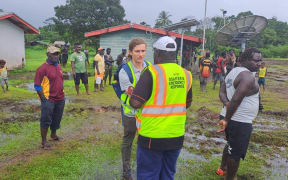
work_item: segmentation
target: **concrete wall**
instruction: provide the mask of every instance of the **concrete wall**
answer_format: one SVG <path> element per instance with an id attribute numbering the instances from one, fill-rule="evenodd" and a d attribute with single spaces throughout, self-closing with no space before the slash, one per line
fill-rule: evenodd
<path id="1" fill-rule="evenodd" d="M 146 41 L 147 45 L 146 54 L 145 60 L 147 60 L 153 63 L 153 50 L 152 46 L 153 44 L 161 35 L 156 34 L 152 34 L 152 33 L 134 29 L 126 29 L 128 30 L 119 31 L 102 35 L 100 37 L 100 46 L 106 49 L 109 47 L 111 48 L 111 54 L 114 60 L 116 60 L 117 56 L 122 53 L 122 48 L 126 48 L 127 50 L 127 56 L 128 54 L 128 45 L 130 41 L 134 38 L 138 37 L 142 38 Z"/>
<path id="2" fill-rule="evenodd" d="M 0 20 L 0 59 L 5 59 L 7 63 L 8 64 L 6 64 L 9 69 L 17 67 L 20 67 L 22 64 L 22 58 L 26 59 L 25 58 L 25 48 L 24 35 L 24 31 L 20 28 L 9 21 L 7 20 Z"/>

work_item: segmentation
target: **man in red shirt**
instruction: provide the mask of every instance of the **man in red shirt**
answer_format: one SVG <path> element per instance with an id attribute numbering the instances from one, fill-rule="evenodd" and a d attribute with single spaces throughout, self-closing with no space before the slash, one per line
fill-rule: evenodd
<path id="1" fill-rule="evenodd" d="M 225 62 L 226 56 L 227 54 L 225 50 L 224 52 L 222 52 L 220 57 L 219 57 L 217 61 L 216 76 L 215 76 L 213 89 L 215 90 L 215 86 L 216 86 L 218 79 L 220 82 L 220 86 L 221 84 L 224 80 L 225 76 L 225 65 L 226 67 Z"/>
<path id="2" fill-rule="evenodd" d="M 47 142 L 46 138 L 49 126 L 51 131 L 50 140 L 57 141 L 62 140 L 56 135 L 56 130 L 60 128 L 60 121 L 61 121 L 65 104 L 64 90 L 63 81 L 63 77 L 62 70 L 58 62 L 60 51 L 59 49 L 53 46 L 49 46 L 47 49 L 47 58 L 46 62 L 39 67 L 36 72 L 34 83 L 34 87 L 41 101 L 41 109 L 40 128 L 42 140 L 41 147 L 48 150 L 51 146 Z"/>

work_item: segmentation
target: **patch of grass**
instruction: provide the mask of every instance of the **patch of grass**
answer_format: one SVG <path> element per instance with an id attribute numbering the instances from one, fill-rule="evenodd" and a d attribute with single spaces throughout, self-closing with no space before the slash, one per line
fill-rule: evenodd
<path id="1" fill-rule="evenodd" d="M 268 133 L 266 132 L 257 131 L 259 132 L 253 132 L 251 136 L 251 141 L 262 144 L 267 145 L 274 145 L 279 147 L 280 146 L 288 147 L 288 130 L 275 130 Z"/>

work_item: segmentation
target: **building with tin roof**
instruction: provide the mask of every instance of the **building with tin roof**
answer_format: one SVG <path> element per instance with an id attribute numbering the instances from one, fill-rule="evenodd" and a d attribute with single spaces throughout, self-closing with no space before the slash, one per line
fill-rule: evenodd
<path id="1" fill-rule="evenodd" d="M 14 13 L 0 12 L 0 59 L 5 59 L 7 63 L 6 64 L 8 68 L 8 69 L 20 67 L 22 66 L 22 63 L 25 63 L 25 43 L 24 34 L 40 34 L 39 30 L 34 27 L 25 21 L 15 14 Z"/>
<path id="2" fill-rule="evenodd" d="M 134 38 L 138 37 L 142 38 L 146 41 L 147 45 L 146 56 L 145 60 L 151 61 L 153 64 L 153 49 L 152 45 L 157 39 L 163 36 L 170 36 L 175 38 L 177 45 L 177 49 L 180 49 L 181 39 L 181 34 L 174 32 L 170 32 L 162 29 L 154 28 L 137 24 L 126 24 L 93 31 L 85 33 L 85 37 L 94 37 L 99 38 L 100 46 L 104 48 L 111 48 L 111 54 L 114 59 L 120 54 L 123 48 L 128 49 L 128 45 L 130 41 Z M 184 35 L 183 39 L 184 41 L 184 49 L 183 53 L 187 52 L 191 52 L 193 47 L 197 47 L 202 43 L 202 39 L 194 36 Z"/>

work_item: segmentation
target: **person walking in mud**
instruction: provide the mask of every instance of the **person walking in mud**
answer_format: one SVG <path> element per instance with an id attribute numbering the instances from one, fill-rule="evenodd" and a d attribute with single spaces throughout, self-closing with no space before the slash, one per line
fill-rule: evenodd
<path id="1" fill-rule="evenodd" d="M 199 76 L 200 84 L 200 90 L 203 92 L 207 92 L 206 87 L 209 77 L 210 77 L 211 67 L 210 52 L 206 52 L 205 54 L 205 58 L 201 61 L 199 62 L 200 66 L 200 72 Z"/>
<path id="2" fill-rule="evenodd" d="M 51 141 L 58 141 L 63 140 L 55 132 L 60 128 L 60 124 L 62 117 L 65 104 L 65 100 L 63 82 L 64 84 L 62 70 L 58 63 L 58 59 L 60 54 L 60 49 L 54 46 L 49 46 L 47 49 L 47 58 L 46 62 L 39 67 L 36 72 L 34 83 L 34 87 L 41 101 L 41 108 L 40 129 L 42 140 L 41 147 L 45 149 L 50 149 L 51 145 L 47 143 L 46 137 L 48 132 L 49 127 L 51 131 L 50 138 Z"/>
<path id="3" fill-rule="evenodd" d="M 122 144 L 122 152 L 123 174 L 123 178 L 127 180 L 132 180 L 131 167 L 130 163 L 132 147 L 133 142 L 137 130 L 136 127 L 136 120 L 135 118 L 136 110 L 130 106 L 129 102 L 131 94 L 135 86 L 139 79 L 142 70 L 150 64 L 146 61 L 143 60 L 146 54 L 146 47 L 147 47 L 146 43 L 143 39 L 139 38 L 135 38 L 130 41 L 129 46 L 129 55 L 132 59 L 128 63 L 123 65 L 121 70 L 119 72 L 119 81 L 121 89 L 124 93 L 120 96 L 121 101 L 122 111 L 121 111 L 123 119 L 124 132 Z"/>
<path id="4" fill-rule="evenodd" d="M 229 74 L 226 77 L 220 88 L 220 93 L 219 95 L 220 99 L 226 108 L 226 113 L 221 113 L 224 115 L 223 119 L 219 121 L 218 125 L 222 127 L 216 132 L 221 132 L 225 131 L 227 141 L 227 145 L 224 147 L 221 165 L 216 172 L 218 175 L 226 175 L 226 180 L 234 180 L 240 163 L 240 158 L 244 159 L 247 151 L 252 131 L 252 121 L 257 117 L 259 106 L 259 86 L 255 79 L 253 72 L 257 72 L 262 61 L 262 54 L 257 48 L 249 48 L 244 51 L 239 59 L 240 67 L 233 68 Z"/>
<path id="5" fill-rule="evenodd" d="M 173 39 L 167 36 L 159 38 L 153 45 L 154 51 L 154 63 L 157 65 L 148 66 L 142 74 L 131 96 L 130 105 L 135 108 L 139 108 L 136 115 L 137 128 L 139 133 L 137 151 L 137 180 L 145 180 L 149 179 L 158 180 L 173 180 L 176 172 L 176 166 L 177 160 L 183 145 L 185 131 L 186 113 L 186 109 L 191 106 L 192 98 L 192 74 L 177 64 L 176 55 L 177 44 Z"/>
<path id="6" fill-rule="evenodd" d="M 79 92 L 80 78 L 86 89 L 86 94 L 89 95 L 90 95 L 88 85 L 88 80 L 87 65 L 85 53 L 81 52 L 81 46 L 79 43 L 75 43 L 74 46 L 74 53 L 71 55 L 70 60 L 71 58 L 72 73 L 74 78 L 75 86 L 76 91 L 78 96 L 81 94 Z"/>
<path id="7" fill-rule="evenodd" d="M 216 75 L 214 81 L 213 89 L 215 90 L 215 88 L 218 80 L 219 82 L 220 80 L 220 86 L 224 80 L 225 74 L 225 65 L 226 67 L 225 62 L 226 56 L 227 54 L 225 50 L 224 52 L 222 52 L 220 57 L 218 58 L 217 62 Z"/>

